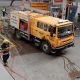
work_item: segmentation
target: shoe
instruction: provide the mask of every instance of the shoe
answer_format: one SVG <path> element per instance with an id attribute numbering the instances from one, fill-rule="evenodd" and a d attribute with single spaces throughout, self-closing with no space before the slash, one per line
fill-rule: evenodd
<path id="1" fill-rule="evenodd" d="M 7 67 L 8 67 L 7 63 L 4 63 L 4 66 Z"/>

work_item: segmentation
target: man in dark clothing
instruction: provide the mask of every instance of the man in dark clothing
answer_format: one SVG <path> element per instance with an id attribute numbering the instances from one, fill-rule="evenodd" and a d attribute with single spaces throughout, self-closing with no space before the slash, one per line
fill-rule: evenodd
<path id="1" fill-rule="evenodd" d="M 60 18 L 62 18 L 62 10 L 59 10 L 58 13 L 57 17 Z"/>
<path id="2" fill-rule="evenodd" d="M 6 8 L 4 8 L 3 7 L 2 12 L 4 18 L 7 13 L 6 12 Z"/>
<path id="3" fill-rule="evenodd" d="M 7 66 L 7 61 L 9 57 L 9 42 L 6 40 L 4 40 L 1 46 L 3 54 L 3 60 L 4 66 Z"/>

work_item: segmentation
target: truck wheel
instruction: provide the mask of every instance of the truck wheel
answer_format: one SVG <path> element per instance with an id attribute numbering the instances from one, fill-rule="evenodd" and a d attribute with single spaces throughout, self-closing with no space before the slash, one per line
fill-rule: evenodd
<path id="1" fill-rule="evenodd" d="M 16 37 L 17 39 L 21 39 L 20 31 L 16 30 L 15 33 L 16 33 Z"/>
<path id="2" fill-rule="evenodd" d="M 50 44 L 46 41 L 44 43 L 43 41 L 41 47 L 44 52 L 48 54 L 50 53 L 51 48 Z"/>

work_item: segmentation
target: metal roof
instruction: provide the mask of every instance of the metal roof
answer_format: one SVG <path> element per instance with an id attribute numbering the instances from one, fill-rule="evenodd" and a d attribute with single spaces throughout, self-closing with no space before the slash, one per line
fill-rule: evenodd
<path id="1" fill-rule="evenodd" d="M 56 26 L 63 25 L 68 23 L 72 24 L 70 23 L 73 23 L 68 20 L 65 20 L 57 18 L 50 16 L 45 16 L 36 18 L 35 19 L 46 24 L 53 25 L 51 26 L 58 25 Z"/>

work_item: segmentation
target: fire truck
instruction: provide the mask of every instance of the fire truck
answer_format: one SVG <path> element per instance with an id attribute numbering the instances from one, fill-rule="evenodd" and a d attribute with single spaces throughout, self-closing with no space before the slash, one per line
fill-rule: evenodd
<path id="1" fill-rule="evenodd" d="M 14 30 L 15 36 L 19 39 L 23 37 L 24 38 L 30 41 L 33 41 L 35 45 L 40 47 L 43 51 L 43 52 L 47 53 L 60 51 L 67 48 L 72 47 L 74 44 L 74 27 L 73 22 L 69 21 L 70 20 L 65 20 L 57 18 L 50 16 L 45 13 L 41 14 L 43 13 L 39 13 L 42 11 L 37 12 L 28 10 L 24 11 L 13 11 L 9 14 L 11 14 L 10 20 L 10 24 L 11 26 Z"/>

